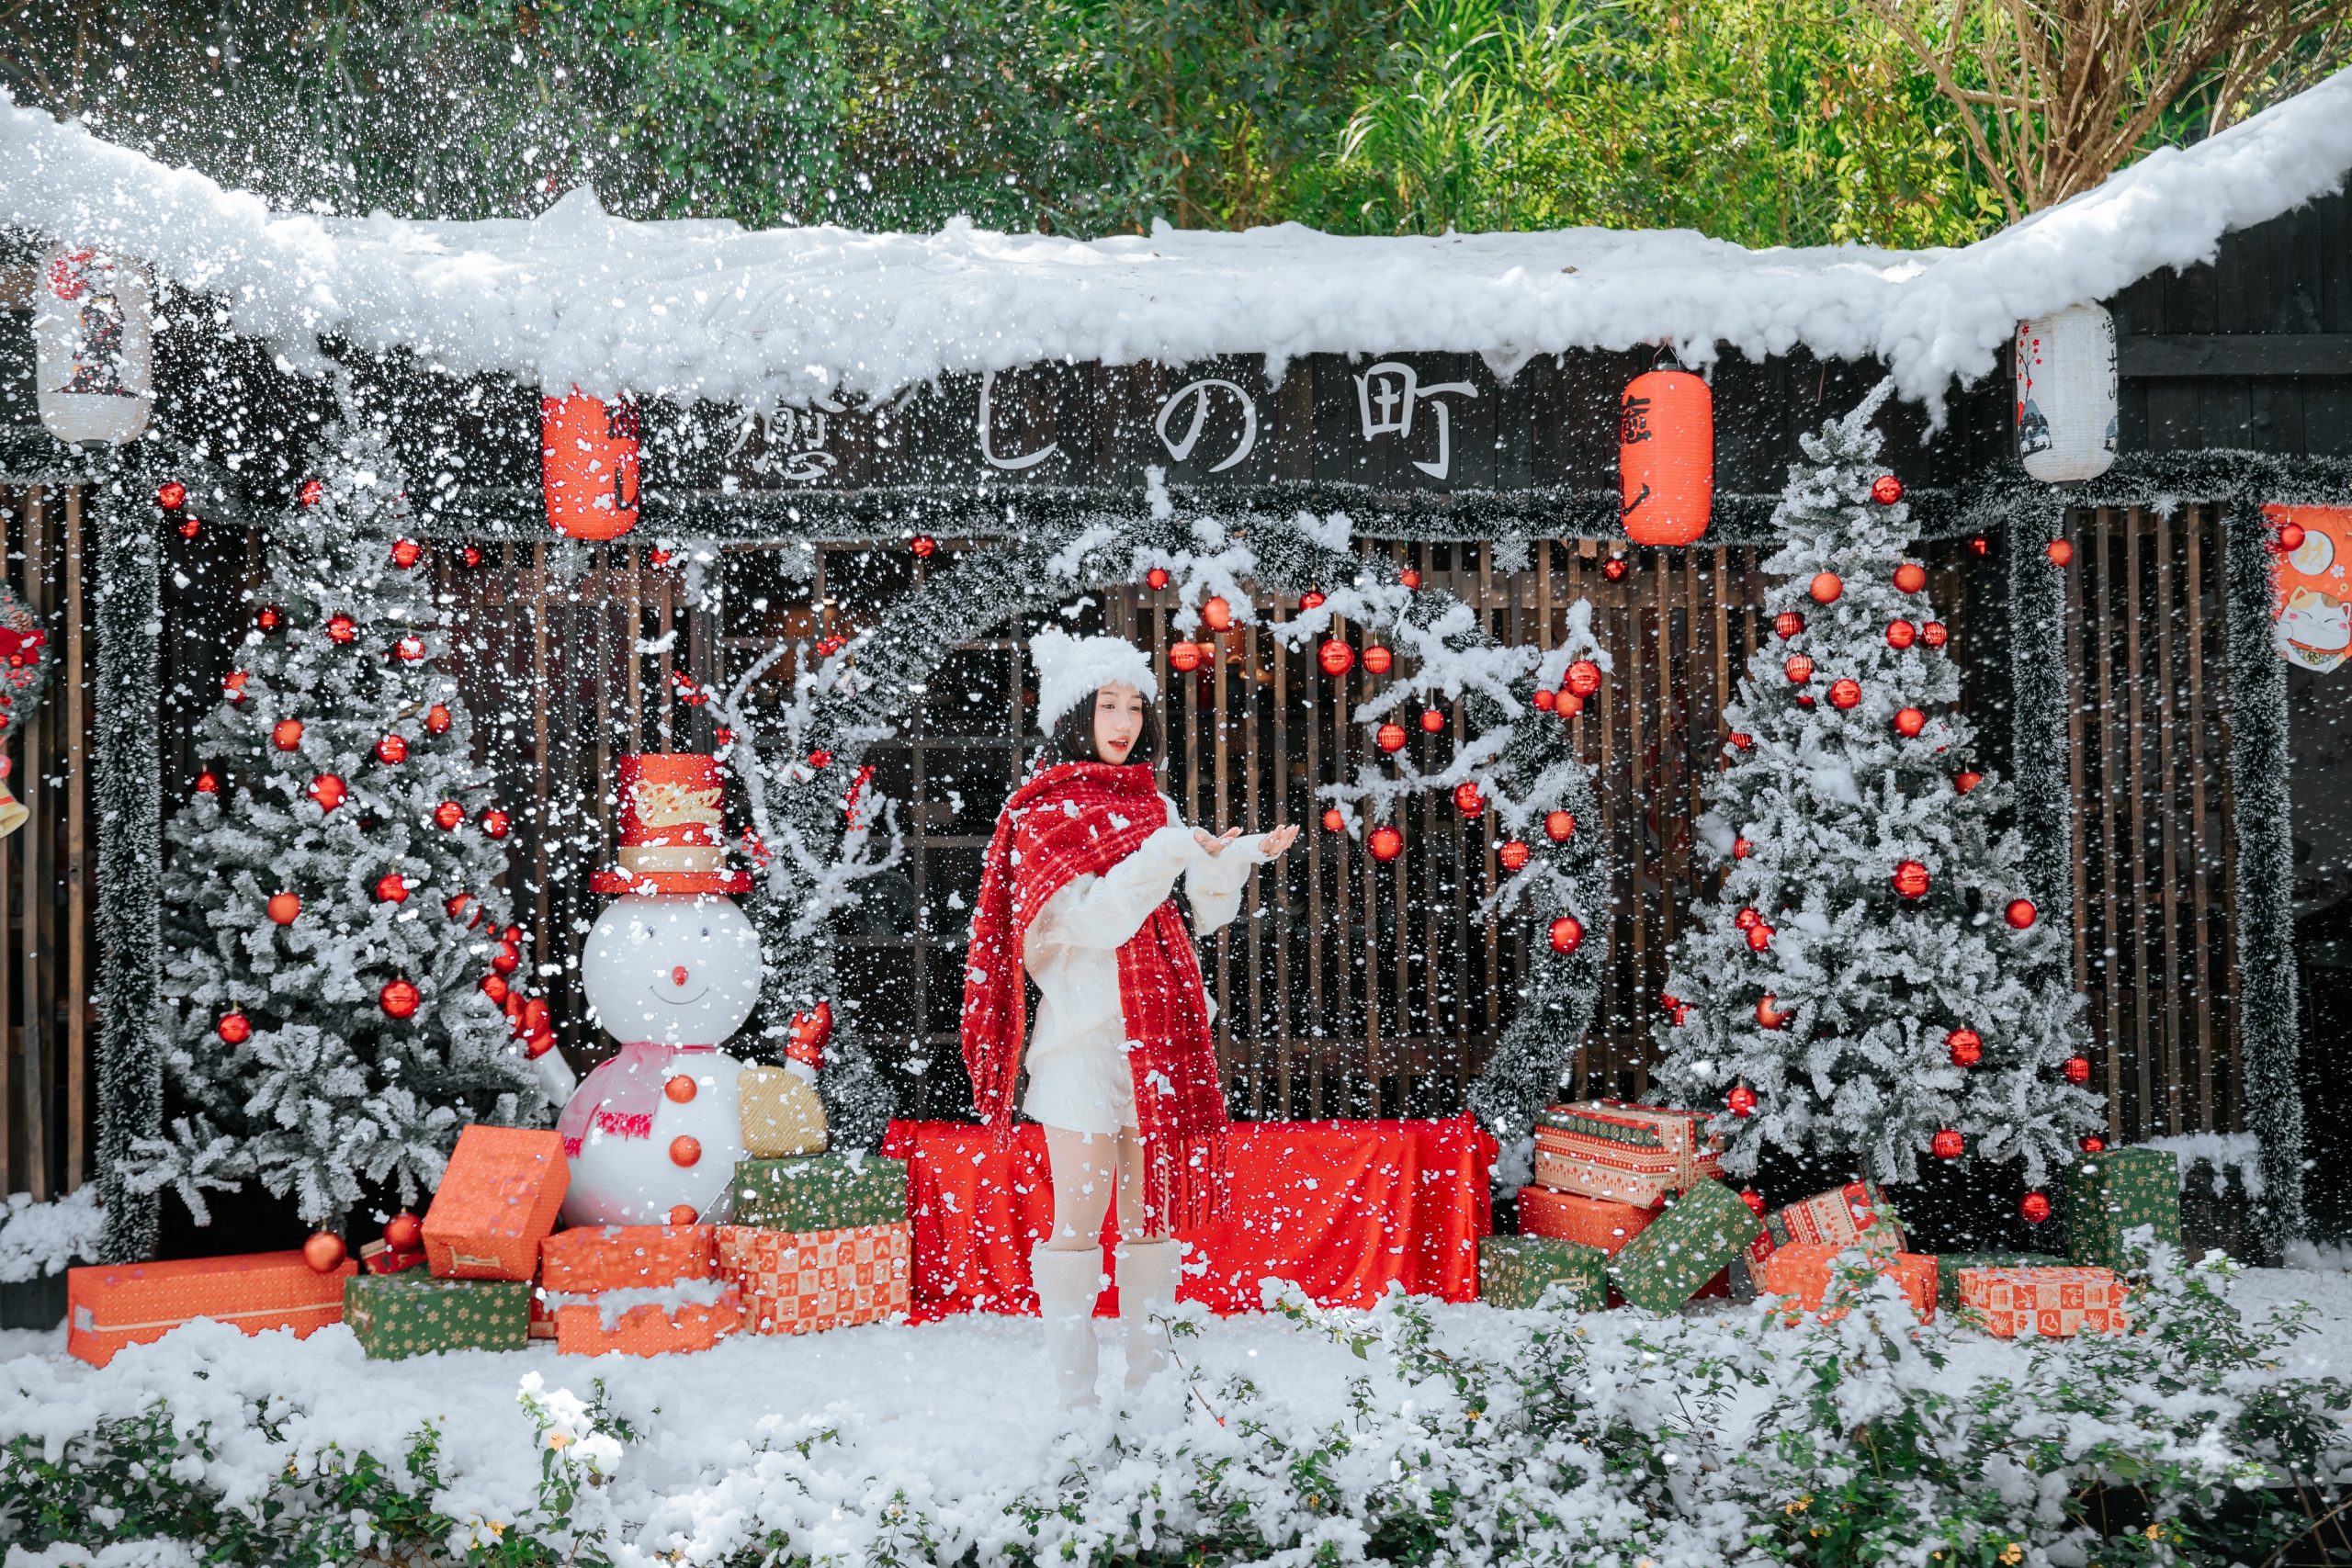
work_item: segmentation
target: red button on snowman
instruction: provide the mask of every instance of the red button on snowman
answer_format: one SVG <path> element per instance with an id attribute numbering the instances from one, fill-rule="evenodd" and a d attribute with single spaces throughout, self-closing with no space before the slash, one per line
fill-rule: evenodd
<path id="1" fill-rule="evenodd" d="M 558 1122 L 571 1168 L 562 1218 L 570 1225 L 691 1223 L 726 1190 L 742 1150 L 736 1085 L 743 1065 L 718 1047 L 747 1021 L 759 995 L 763 962 L 755 930 L 729 896 L 750 891 L 751 876 L 729 869 L 722 840 L 722 787 L 715 758 L 696 752 L 624 755 L 618 772 L 621 840 L 618 869 L 594 874 L 594 891 L 617 896 L 591 928 L 582 958 L 582 989 L 593 1018 L 623 1043 L 619 1054 L 594 1069 L 570 1100 Z"/>

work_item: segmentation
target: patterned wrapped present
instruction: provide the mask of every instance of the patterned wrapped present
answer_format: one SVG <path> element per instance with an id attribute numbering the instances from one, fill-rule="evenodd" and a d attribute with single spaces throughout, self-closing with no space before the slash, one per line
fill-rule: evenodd
<path id="1" fill-rule="evenodd" d="M 684 1301 L 673 1305 L 649 1301 L 628 1304 L 626 1296 L 619 1302 L 571 1301 L 558 1307 L 553 1316 L 558 1353 L 593 1356 L 614 1352 L 643 1357 L 705 1350 L 741 1328 L 742 1318 L 740 1292 L 731 1285 L 716 1291 L 712 1301 Z"/>
<path id="2" fill-rule="evenodd" d="M 540 1242 L 552 1231 L 568 1186 L 569 1170 L 560 1133 L 470 1124 L 462 1130 L 422 1226 L 431 1273 L 441 1278 L 529 1281 L 537 1272 Z"/>
<path id="3" fill-rule="evenodd" d="M 2064 1260 L 2049 1255 L 1993 1251 L 1945 1253 L 1937 1255 L 1939 1304 L 1948 1309 L 1960 1305 L 1959 1275 L 1963 1269 L 1980 1268 L 2064 1266 Z"/>
<path id="4" fill-rule="evenodd" d="M 718 1228 L 719 1275 L 741 1290 L 746 1329 L 762 1334 L 803 1333 L 879 1321 L 910 1309 L 911 1279 L 911 1227 L 904 1222 L 794 1234 L 737 1225 Z"/>
<path id="5" fill-rule="evenodd" d="M 1578 1310 L 1600 1310 L 1607 1304 L 1607 1254 L 1594 1247 L 1537 1235 L 1487 1235 L 1480 1239 L 1477 1263 L 1479 1299 L 1502 1307 L 1535 1307 L 1548 1289 L 1557 1284 L 1566 1305 Z"/>
<path id="6" fill-rule="evenodd" d="M 1814 1244 L 1793 1244 L 1777 1249 L 1752 1269 L 1758 1291 L 1788 1298 L 1792 1305 L 1833 1323 L 1849 1310 L 1842 1306 L 1822 1312 L 1832 1281 L 1840 1269 L 1867 1262 L 1895 1280 L 1922 1322 L 1932 1319 L 1937 1306 L 1938 1271 L 1934 1256 L 1906 1252 L 1890 1254 Z"/>
<path id="7" fill-rule="evenodd" d="M 2141 1268 L 2137 1256 L 2127 1256 L 2124 1235 L 2140 1225 L 2153 1226 L 2154 1240 L 2182 1246 L 2178 1164 L 2173 1153 L 2160 1149 L 2127 1148 L 2084 1157 L 2069 1170 L 2067 1185 L 2068 1259 L 2076 1264 L 2132 1272 Z"/>
<path id="8" fill-rule="evenodd" d="M 2037 1335 L 2046 1337 L 2069 1337 L 2085 1333 L 2123 1332 L 2128 1328 L 2123 1281 L 2112 1271 L 2102 1268 L 2060 1266 L 1967 1268 L 1959 1273 L 1960 1306 L 1978 1314 L 1986 1331 L 2001 1338 Z"/>
<path id="9" fill-rule="evenodd" d="M 345 1283 L 344 1316 L 369 1358 L 392 1359 L 454 1349 L 517 1349 L 526 1343 L 532 1289 L 527 1282 L 443 1279 L 414 1270 L 384 1276 L 358 1275 Z"/>
<path id="10" fill-rule="evenodd" d="M 739 1226 L 801 1233 L 905 1223 L 908 1218 L 908 1163 L 861 1153 L 740 1160 L 735 1173 L 732 1222 Z"/>
<path id="11" fill-rule="evenodd" d="M 251 1334 L 275 1328 L 289 1329 L 299 1337 L 342 1320 L 345 1281 L 357 1268 L 350 1258 L 323 1275 L 310 1267 L 300 1250 L 196 1259 L 73 1268 L 67 1272 L 68 1352 L 101 1368 L 124 1346 L 152 1342 L 185 1322 L 208 1317 Z"/>
<path id="12" fill-rule="evenodd" d="M 716 1241 L 714 1226 L 636 1225 L 579 1226 L 549 1235 L 540 1246 L 540 1284 L 545 1291 L 571 1294 L 665 1286 L 683 1280 L 710 1280 L 716 1269 Z"/>
<path id="13" fill-rule="evenodd" d="M 1521 1190 L 1518 1201 L 1520 1234 L 1574 1243 L 1612 1256 L 1650 1224 L 1659 1212 L 1658 1208 L 1634 1206 L 1532 1185 Z"/>
<path id="14" fill-rule="evenodd" d="M 1536 1116 L 1534 1177 L 1536 1185 L 1645 1208 L 1654 1208 L 1667 1197 L 1721 1175 L 1718 1144 L 1703 1131 L 1707 1113 L 1599 1100 L 1550 1108 Z"/>
<path id="15" fill-rule="evenodd" d="M 1860 1179 L 1776 1210 L 1766 1219 L 1766 1231 L 1775 1247 L 1795 1245 L 1845 1247 L 1871 1241 L 1901 1249 L 1904 1239 L 1891 1214 L 1882 1214 L 1883 1198 L 1874 1182 Z"/>
<path id="16" fill-rule="evenodd" d="M 1670 1311 L 1686 1303 L 1749 1247 L 1761 1230 L 1758 1219 L 1742 1200 L 1722 1181 L 1702 1181 L 1671 1202 L 1645 1229 L 1631 1239 L 1611 1260 L 1608 1278 L 1629 1303 L 1657 1311 Z"/>

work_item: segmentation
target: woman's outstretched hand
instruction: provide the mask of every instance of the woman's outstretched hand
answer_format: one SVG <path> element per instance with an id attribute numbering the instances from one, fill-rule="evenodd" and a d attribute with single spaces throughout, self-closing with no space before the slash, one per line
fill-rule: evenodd
<path id="1" fill-rule="evenodd" d="M 1258 848 L 1262 860 L 1272 861 L 1284 852 L 1296 839 L 1300 829 L 1295 825 L 1283 825 L 1278 827 L 1260 840 Z"/>
<path id="2" fill-rule="evenodd" d="M 1240 837 L 1242 830 L 1238 828 L 1230 829 L 1221 835 L 1213 837 L 1204 829 L 1194 828 L 1192 832 L 1195 841 L 1212 857 L 1217 855 L 1227 847 Z"/>

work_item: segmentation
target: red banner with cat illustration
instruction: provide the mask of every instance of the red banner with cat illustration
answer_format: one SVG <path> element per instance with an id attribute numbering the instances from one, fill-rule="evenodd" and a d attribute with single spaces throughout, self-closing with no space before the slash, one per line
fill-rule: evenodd
<path id="1" fill-rule="evenodd" d="M 2352 653 L 2352 508 L 2273 505 L 2264 507 L 2265 519 L 2278 538 L 2274 618 L 2278 649 L 2286 660 L 2319 673 L 2334 670 Z"/>

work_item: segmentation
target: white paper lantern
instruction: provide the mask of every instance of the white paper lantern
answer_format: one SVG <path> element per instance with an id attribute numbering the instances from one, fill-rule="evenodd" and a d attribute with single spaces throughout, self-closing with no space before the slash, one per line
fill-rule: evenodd
<path id="1" fill-rule="evenodd" d="M 2117 452 L 2118 383 L 2114 327 L 2110 313 L 2097 304 L 2084 304 L 2019 323 L 2015 348 L 2015 412 L 2021 464 L 2031 477 L 2048 482 L 2088 479 L 2106 472 Z"/>
<path id="2" fill-rule="evenodd" d="M 62 247 L 51 253 L 34 291 L 38 406 L 44 426 L 56 440 L 73 445 L 119 445 L 138 438 L 147 428 L 153 403 L 151 286 L 147 269 L 138 261 L 94 249 Z"/>

